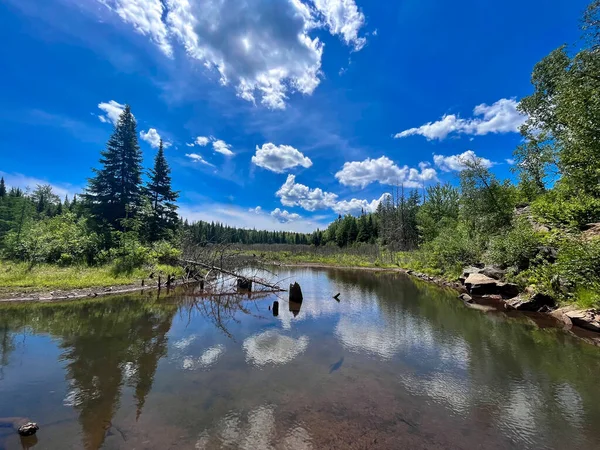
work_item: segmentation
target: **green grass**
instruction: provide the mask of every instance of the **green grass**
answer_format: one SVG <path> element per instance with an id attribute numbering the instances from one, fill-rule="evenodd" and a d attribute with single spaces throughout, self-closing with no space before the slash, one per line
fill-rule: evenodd
<path id="1" fill-rule="evenodd" d="M 42 289 L 74 289 L 107 286 L 114 286 L 140 283 L 143 278 L 148 278 L 150 270 L 181 275 L 182 269 L 177 267 L 159 265 L 152 268 L 136 269 L 129 273 L 115 273 L 114 268 L 110 266 L 91 267 L 83 266 L 60 267 L 55 265 L 44 264 L 31 267 L 25 263 L 0 262 L 0 291 L 19 291 L 24 292 Z"/>
<path id="2" fill-rule="evenodd" d="M 462 272 L 463 267 L 458 265 L 447 272 L 444 272 L 438 269 L 429 267 L 424 263 L 424 259 L 418 251 L 412 252 L 397 252 L 393 254 L 386 252 L 382 254 L 382 259 L 375 259 L 367 255 L 348 254 L 341 250 L 337 253 L 329 255 L 322 255 L 310 252 L 291 252 L 287 251 L 267 252 L 262 252 L 261 257 L 267 261 L 288 264 L 315 264 L 339 267 L 376 268 L 413 270 L 419 272 L 432 276 L 440 277 L 448 281 L 456 281 Z"/>

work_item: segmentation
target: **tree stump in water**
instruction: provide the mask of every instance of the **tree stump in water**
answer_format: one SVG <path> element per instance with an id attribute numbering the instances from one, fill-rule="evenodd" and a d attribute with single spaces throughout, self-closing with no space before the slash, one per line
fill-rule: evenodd
<path id="1" fill-rule="evenodd" d="M 301 303 L 303 300 L 303 296 L 302 291 L 300 286 L 296 281 L 294 284 L 290 284 L 289 295 L 289 301 L 292 302 Z"/>
<path id="2" fill-rule="evenodd" d="M 279 314 L 279 303 L 278 301 L 274 301 L 272 308 L 274 318 L 275 316 L 276 318 Z"/>
<path id="3" fill-rule="evenodd" d="M 250 291 L 252 290 L 252 281 L 244 278 L 238 278 L 237 281 L 237 288 L 241 290 Z"/>

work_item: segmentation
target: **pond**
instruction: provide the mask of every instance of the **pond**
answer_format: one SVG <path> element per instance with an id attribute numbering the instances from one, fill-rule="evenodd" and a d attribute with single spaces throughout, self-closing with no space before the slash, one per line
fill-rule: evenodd
<path id="1" fill-rule="evenodd" d="M 297 268 L 278 270 L 279 278 L 300 283 L 304 294 L 303 304 L 290 304 L 284 295 L 240 300 L 224 297 L 217 302 L 182 293 L 157 297 L 157 292 L 79 302 L 0 307 L 0 448 L 87 449 L 202 449 L 225 448 L 260 449 L 348 449 L 361 448 L 460 449 L 579 449 L 600 448 L 600 349 L 553 328 L 539 328 L 524 316 L 516 319 L 466 308 L 452 292 L 411 280 L 403 274 Z M 42 427 L 34 440 L 23 441 L 6 424 L 9 417 L 29 417 Z M 278 314 L 274 316 L 273 300 L 279 300 Z M 339 292 L 339 302 L 331 297 Z"/>

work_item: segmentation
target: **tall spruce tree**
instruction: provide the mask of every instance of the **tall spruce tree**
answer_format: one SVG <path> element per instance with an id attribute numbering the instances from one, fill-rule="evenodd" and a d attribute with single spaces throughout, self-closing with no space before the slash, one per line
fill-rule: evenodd
<path id="1" fill-rule="evenodd" d="M 0 179 L 0 199 L 6 197 L 7 193 L 5 182 L 3 177 L 1 178 Z"/>
<path id="2" fill-rule="evenodd" d="M 86 197 L 93 214 L 99 222 L 103 222 L 111 225 L 118 229 L 122 229 L 122 219 L 135 217 L 141 204 L 141 194 L 142 154 L 138 143 L 136 122 L 129 105 L 126 105 L 107 144 L 106 150 L 102 151 L 100 162 L 102 168 L 94 170 L 95 176 L 89 180 Z"/>
<path id="3" fill-rule="evenodd" d="M 178 197 L 178 193 L 172 190 L 170 172 L 171 172 L 164 154 L 163 143 L 161 139 L 158 151 L 155 158 L 154 165 L 149 174 L 150 179 L 145 189 L 147 195 L 151 203 L 151 214 L 149 218 L 148 229 L 148 240 L 155 241 L 168 237 L 171 232 L 176 228 L 178 221 L 176 201 Z"/>

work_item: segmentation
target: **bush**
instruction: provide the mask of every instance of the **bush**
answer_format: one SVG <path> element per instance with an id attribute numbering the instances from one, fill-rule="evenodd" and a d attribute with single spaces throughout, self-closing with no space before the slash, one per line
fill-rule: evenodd
<path id="1" fill-rule="evenodd" d="M 519 271 L 529 268 L 531 262 L 539 252 L 539 248 L 542 242 L 542 234 L 535 231 L 527 219 L 520 218 L 515 221 L 514 227 L 497 236 L 491 237 L 486 257 L 489 261 L 502 267 L 514 267 Z"/>
<path id="2" fill-rule="evenodd" d="M 542 222 L 557 225 L 561 225 L 569 227 L 578 228 L 588 223 L 600 221 L 600 199 L 586 194 L 569 195 L 564 189 L 559 186 L 538 198 L 530 205 L 534 216 Z"/>
<path id="3" fill-rule="evenodd" d="M 441 229 L 437 237 L 431 241 L 424 244 L 417 253 L 415 262 L 419 262 L 423 268 L 429 268 L 451 276 L 458 276 L 464 267 L 473 264 L 479 260 L 481 253 L 481 243 L 476 239 L 470 238 L 465 225 L 459 225 L 455 227 L 450 226 Z"/>
<path id="4" fill-rule="evenodd" d="M 181 257 L 182 253 L 179 249 L 175 247 L 170 243 L 166 241 L 160 241 L 152 244 L 151 259 L 161 264 L 176 265 Z"/>
<path id="5" fill-rule="evenodd" d="M 98 251 L 99 237 L 88 229 L 85 219 L 78 219 L 71 211 L 64 214 L 25 225 L 19 235 L 16 231 L 9 232 L 5 238 L 5 254 L 10 258 L 22 260 L 32 263 L 57 263 L 64 265 L 86 262 L 91 263 Z"/>
<path id="6" fill-rule="evenodd" d="M 518 278 L 522 285 L 534 284 L 542 291 L 564 301 L 577 301 L 579 296 L 587 303 L 594 303 L 599 304 L 600 300 L 600 239 L 595 239 L 591 241 L 585 241 L 573 236 L 564 236 L 555 243 L 558 247 L 557 261 L 553 264 L 542 264 L 520 274 Z"/>

